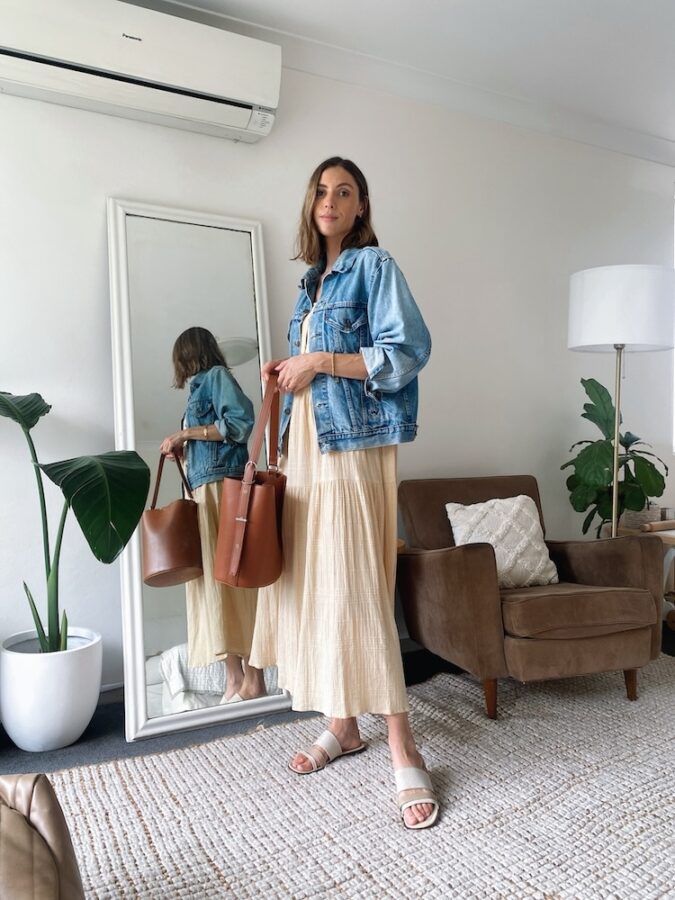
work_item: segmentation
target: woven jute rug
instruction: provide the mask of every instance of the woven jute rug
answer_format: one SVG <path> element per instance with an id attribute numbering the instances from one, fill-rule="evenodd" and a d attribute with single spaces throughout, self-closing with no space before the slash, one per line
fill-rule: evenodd
<path id="1" fill-rule="evenodd" d="M 626 701 L 621 673 L 534 684 L 500 683 L 499 720 L 491 721 L 484 716 L 481 685 L 467 676 L 440 675 L 410 691 L 413 726 L 442 804 L 442 818 L 428 832 L 405 831 L 396 808 L 383 719 L 363 717 L 361 732 L 370 745 L 366 753 L 340 759 L 319 773 L 299 778 L 286 768 L 291 750 L 311 742 L 322 726 L 319 719 L 307 719 L 180 750 L 58 772 L 51 777 L 70 826 L 88 898 L 314 898 L 522 898 L 600 900 L 675 897 L 675 658 L 662 657 L 641 673 L 639 702 Z"/>

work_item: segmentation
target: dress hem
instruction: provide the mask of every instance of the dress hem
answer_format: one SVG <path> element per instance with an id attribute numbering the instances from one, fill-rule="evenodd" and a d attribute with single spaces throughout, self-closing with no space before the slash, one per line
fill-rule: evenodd
<path id="1" fill-rule="evenodd" d="M 307 703 L 296 702 L 293 698 L 293 693 L 289 686 L 278 680 L 278 687 L 291 695 L 291 710 L 299 712 L 316 712 L 330 718 L 350 718 L 365 715 L 380 715 L 385 716 L 409 713 L 410 707 L 406 697 L 405 708 L 399 709 L 391 709 L 365 708 L 357 707 L 358 711 L 333 710 L 329 711 L 319 705 L 311 705 Z M 269 667 L 278 667 L 276 660 L 268 661 L 261 664 L 249 658 L 248 665 L 253 668 L 265 669 Z"/>
<path id="2" fill-rule="evenodd" d="M 340 712 L 322 710 L 314 706 L 300 704 L 296 706 L 292 700 L 291 707 L 292 710 L 298 712 L 317 712 L 329 718 L 345 719 L 350 718 L 354 718 L 365 715 L 386 716 L 404 714 L 409 713 L 410 708 L 408 703 L 404 709 L 389 710 L 385 711 L 374 709 L 360 709 L 357 711 L 338 711 Z"/>

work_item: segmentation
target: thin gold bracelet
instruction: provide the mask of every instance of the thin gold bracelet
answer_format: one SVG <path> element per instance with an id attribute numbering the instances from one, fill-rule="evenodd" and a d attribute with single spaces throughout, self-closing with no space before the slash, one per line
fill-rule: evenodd
<path id="1" fill-rule="evenodd" d="M 331 375 L 334 379 L 335 375 L 335 352 L 331 352 Z"/>

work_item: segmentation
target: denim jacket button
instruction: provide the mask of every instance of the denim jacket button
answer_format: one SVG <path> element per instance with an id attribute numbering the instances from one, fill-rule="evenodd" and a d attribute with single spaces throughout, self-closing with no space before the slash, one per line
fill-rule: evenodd
<path id="1" fill-rule="evenodd" d="M 284 414 L 289 415 L 291 412 L 291 408 L 292 407 L 288 406 L 284 409 Z"/>
<path id="2" fill-rule="evenodd" d="M 294 344 L 294 346 L 299 347 L 300 345 L 300 341 L 295 341 Z"/>

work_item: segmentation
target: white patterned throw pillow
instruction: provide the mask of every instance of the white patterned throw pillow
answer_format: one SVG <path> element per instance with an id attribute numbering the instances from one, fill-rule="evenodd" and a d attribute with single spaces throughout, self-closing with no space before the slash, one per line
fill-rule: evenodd
<path id="1" fill-rule="evenodd" d="M 486 542 L 494 547 L 499 585 L 503 588 L 527 587 L 558 582 L 557 570 L 550 558 L 544 539 L 536 504 L 529 496 L 521 495 L 512 498 L 496 499 L 470 505 L 447 503 L 446 509 L 456 545 Z"/>

